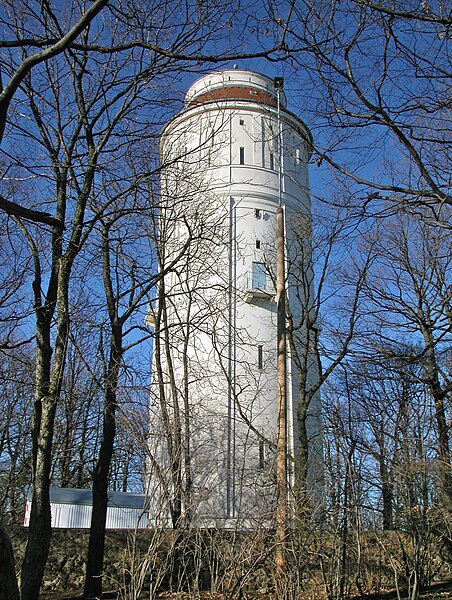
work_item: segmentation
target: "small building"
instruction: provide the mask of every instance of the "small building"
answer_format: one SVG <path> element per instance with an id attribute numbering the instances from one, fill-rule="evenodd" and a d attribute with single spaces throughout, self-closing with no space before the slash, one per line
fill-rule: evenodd
<path id="1" fill-rule="evenodd" d="M 88 489 L 62 488 L 50 488 L 51 528 L 76 529 L 90 529 L 92 510 L 92 491 Z M 145 529 L 149 528 L 148 508 L 148 496 L 141 494 L 118 492 L 109 492 L 106 523 L 106 529 Z M 24 526 L 28 528 L 32 501 L 32 490 L 30 489 L 27 499 L 25 511 Z"/>

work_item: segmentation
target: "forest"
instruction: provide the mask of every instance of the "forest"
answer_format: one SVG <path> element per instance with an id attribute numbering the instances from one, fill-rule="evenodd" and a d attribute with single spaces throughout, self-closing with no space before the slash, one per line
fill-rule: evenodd
<path id="1" fill-rule="evenodd" d="M 117 598 L 202 598 L 315 598 L 333 600 L 392 592 L 396 598 L 419 599 L 425 587 L 451 580 L 452 534 L 451 394 L 452 390 L 451 63 L 452 8 L 445 0 L 266 0 L 161 0 L 69 0 L 3 0 L 0 10 L 0 265 L 0 600 L 36 600 L 43 595 L 50 559 L 59 544 L 66 548 L 61 532 L 52 533 L 49 487 L 93 489 L 92 527 L 77 540 L 83 558 L 81 587 L 58 589 L 90 600 L 114 589 Z M 186 243 L 162 270 L 167 240 L 157 221 L 162 210 L 177 212 L 181 197 L 165 198 L 161 191 L 162 174 L 169 165 L 159 155 L 159 135 L 165 123 L 183 108 L 184 93 L 199 75 L 234 66 L 284 78 L 290 108 L 311 130 L 310 186 L 312 226 L 300 217 L 296 287 L 309 305 L 302 323 L 294 323 L 288 306 L 285 331 L 289 342 L 302 330 L 310 353 L 295 357 L 299 380 L 297 417 L 302 424 L 315 395 L 322 401 L 324 479 L 320 510 L 314 510 L 306 488 L 306 460 L 298 465 L 300 486 L 287 492 L 291 521 L 281 541 L 267 522 L 256 523 L 253 531 L 195 530 L 188 520 L 173 519 L 173 527 L 114 539 L 105 531 L 108 491 L 147 493 L 146 466 L 149 462 L 149 395 L 154 331 L 145 320 L 167 274 L 201 252 L 203 240 L 215 234 L 202 212 Z M 174 504 L 187 495 L 181 451 L 173 456 Z M 121 545 L 123 564 L 108 578 L 111 546 Z M 28 529 L 22 528 L 28 490 L 34 495 Z M 168 418 L 168 437 L 176 440 L 179 424 Z M 314 382 L 305 374 L 312 358 L 319 373 Z M 308 270 L 303 252 L 307 236 L 311 241 Z"/>

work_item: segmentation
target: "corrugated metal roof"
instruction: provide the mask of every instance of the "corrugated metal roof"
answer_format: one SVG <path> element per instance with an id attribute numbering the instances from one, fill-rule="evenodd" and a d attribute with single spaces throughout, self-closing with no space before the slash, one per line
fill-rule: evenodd
<path id="1" fill-rule="evenodd" d="M 62 488 L 50 487 L 50 502 L 53 504 L 66 504 L 92 506 L 92 490 L 88 489 L 66 488 Z M 123 492 L 108 491 L 108 506 L 112 507 L 144 509 L 147 505 L 147 496 L 144 494 L 139 494 Z M 28 495 L 28 500 L 32 501 L 32 489 L 30 488 Z"/>

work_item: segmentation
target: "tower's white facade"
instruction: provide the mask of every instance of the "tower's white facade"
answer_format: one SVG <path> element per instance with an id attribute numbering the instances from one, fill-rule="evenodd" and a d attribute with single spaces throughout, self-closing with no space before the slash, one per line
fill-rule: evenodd
<path id="1" fill-rule="evenodd" d="M 289 307 L 294 321 L 300 323 L 311 293 L 310 276 L 292 276 L 290 264 L 309 270 L 310 249 L 310 209 L 307 166 L 310 150 L 310 134 L 303 122 L 287 110 L 284 91 L 275 89 L 274 81 L 263 75 L 236 69 L 212 73 L 197 80 L 186 93 L 185 109 L 168 123 L 162 132 L 160 149 L 163 168 L 161 183 L 161 210 L 159 223 L 161 286 L 148 320 L 155 329 L 151 399 L 150 457 L 149 462 L 152 511 L 156 519 L 222 525 L 271 521 L 274 507 L 274 446 L 276 439 L 276 388 L 275 213 L 280 203 L 285 209 L 287 234 Z M 297 455 L 297 412 L 299 377 L 289 351 L 288 362 L 288 455 Z M 317 396 L 311 401 L 308 431 L 315 452 L 319 452 L 320 415 Z M 300 281 L 308 282 L 308 290 L 295 289 Z"/>

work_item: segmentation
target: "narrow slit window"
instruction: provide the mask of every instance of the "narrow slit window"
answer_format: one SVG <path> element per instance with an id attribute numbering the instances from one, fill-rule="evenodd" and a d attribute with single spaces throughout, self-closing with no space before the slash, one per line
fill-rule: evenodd
<path id="1" fill-rule="evenodd" d="M 261 370 L 263 369 L 263 347 L 262 345 L 258 345 L 257 350 L 258 348 L 258 369 Z"/>
<path id="2" fill-rule="evenodd" d="M 272 170 L 276 169 L 275 168 L 274 154 L 270 153 L 270 169 Z"/>
<path id="3" fill-rule="evenodd" d="M 245 163 L 245 149 L 244 147 L 240 147 L 239 150 L 239 163 L 242 165 L 246 164 Z"/>
<path id="4" fill-rule="evenodd" d="M 240 118 L 242 119 L 239 119 L 239 124 L 242 126 L 244 126 L 245 122 L 244 124 L 244 119 Z"/>
<path id="5" fill-rule="evenodd" d="M 255 208 L 255 218 L 259 220 L 262 218 L 262 210 L 258 208 Z"/>
<path id="6" fill-rule="evenodd" d="M 264 443 L 261 439 L 259 442 L 259 469 L 264 469 L 265 463 L 265 448 Z"/>
<path id="7" fill-rule="evenodd" d="M 255 245 L 256 249 L 260 249 L 261 248 L 261 244 L 260 240 L 257 239 L 255 243 Z"/>

